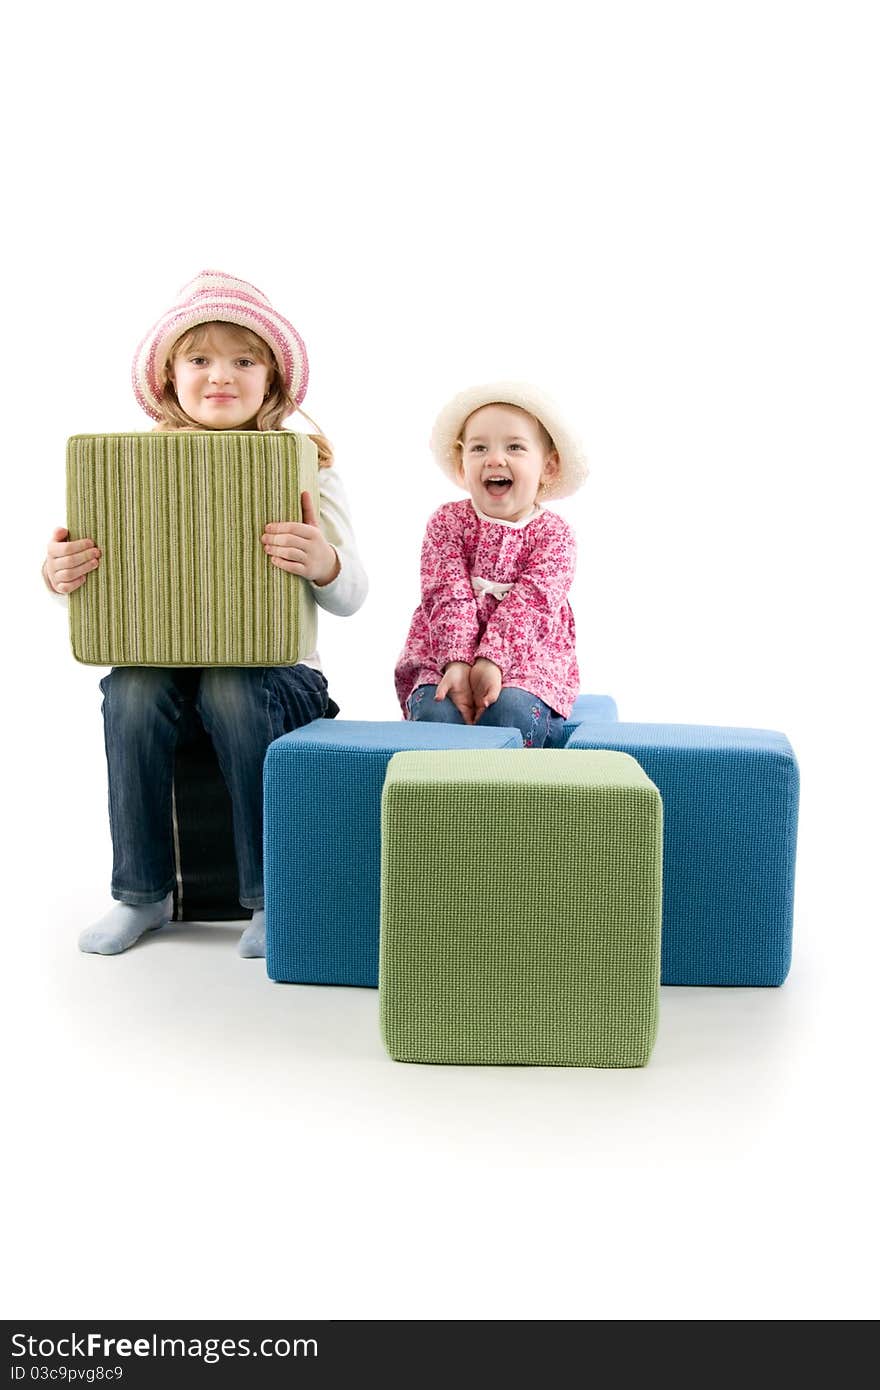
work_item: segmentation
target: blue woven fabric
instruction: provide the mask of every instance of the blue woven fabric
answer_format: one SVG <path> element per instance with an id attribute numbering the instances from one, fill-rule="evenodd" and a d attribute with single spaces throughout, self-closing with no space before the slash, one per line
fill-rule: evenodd
<path id="1" fill-rule="evenodd" d="M 522 747 L 519 730 L 407 722 L 365 722 L 320 719 L 270 744 L 264 766 L 264 869 L 268 975 L 278 981 L 378 987 L 380 895 L 381 800 L 387 764 L 396 752 L 478 748 L 489 749 Z"/>
<path id="2" fill-rule="evenodd" d="M 799 795 L 799 769 L 789 740 L 781 732 L 727 727 L 622 723 L 580 724 L 565 747 L 611 749 L 632 754 L 660 791 L 663 804 L 664 840 L 664 887 L 661 962 L 661 983 L 670 985 L 777 986 L 784 982 L 791 963 L 796 842 Z"/>
<path id="3" fill-rule="evenodd" d="M 612 697 L 605 695 L 580 694 L 576 699 L 564 727 L 563 745 L 566 744 L 579 725 L 585 722 L 597 722 L 616 721 L 618 717 L 616 704 Z"/>

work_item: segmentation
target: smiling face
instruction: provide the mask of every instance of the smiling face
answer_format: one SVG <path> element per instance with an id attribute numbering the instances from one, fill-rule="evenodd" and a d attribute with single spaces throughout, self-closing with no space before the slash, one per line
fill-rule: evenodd
<path id="1" fill-rule="evenodd" d="M 208 429 L 234 429 L 252 425 L 266 395 L 273 371 L 269 346 L 262 351 L 253 347 L 253 336 L 230 324 L 212 323 L 185 335 L 175 350 L 169 369 L 180 407 L 196 423 Z"/>
<path id="2" fill-rule="evenodd" d="M 535 504 L 540 484 L 557 475 L 559 468 L 558 456 L 546 431 L 533 416 L 518 407 L 504 404 L 491 404 L 480 408 L 468 417 L 463 428 L 459 477 L 479 511 L 493 518 L 510 522 L 520 521 L 530 514 Z"/>

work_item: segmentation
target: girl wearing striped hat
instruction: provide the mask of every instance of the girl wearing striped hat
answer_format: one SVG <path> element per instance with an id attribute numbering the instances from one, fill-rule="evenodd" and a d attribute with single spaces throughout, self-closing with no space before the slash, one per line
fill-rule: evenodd
<path id="1" fill-rule="evenodd" d="M 80 935 L 81 950 L 114 955 L 172 919 L 174 873 L 170 826 L 174 752 L 182 715 L 194 708 L 213 740 L 232 800 L 240 902 L 254 914 L 239 943 L 240 955 L 265 956 L 262 860 L 262 764 L 268 744 L 283 734 L 327 714 L 330 701 L 317 650 L 294 666 L 217 668 L 116 667 L 101 681 L 113 854 L 111 893 L 117 905 Z M 146 334 L 135 355 L 131 378 L 138 402 L 161 430 L 276 430 L 303 402 L 308 382 L 308 359 L 303 341 L 291 323 L 251 283 L 217 271 L 203 271 L 184 287 L 173 305 Z M 368 586 L 357 550 L 345 496 L 328 440 L 318 432 L 319 499 L 302 494 L 302 523 L 276 518 L 265 525 L 261 539 L 268 563 L 305 580 L 316 605 L 343 617 L 360 609 Z M 67 595 L 86 583 L 102 558 L 92 539 L 70 540 L 66 528 L 55 529 L 43 566 L 44 581 L 55 594 Z"/>

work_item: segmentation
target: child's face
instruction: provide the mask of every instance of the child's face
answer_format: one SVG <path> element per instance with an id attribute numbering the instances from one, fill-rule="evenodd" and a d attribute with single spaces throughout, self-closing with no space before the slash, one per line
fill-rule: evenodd
<path id="1" fill-rule="evenodd" d="M 488 516 L 507 521 L 519 521 L 528 515 L 535 504 L 539 486 L 558 473 L 558 457 L 554 449 L 549 449 L 534 417 L 518 407 L 493 403 L 480 408 L 467 419 L 462 436 L 462 449 L 459 467 L 460 479 L 469 492 L 476 507 Z"/>
<path id="2" fill-rule="evenodd" d="M 264 399 L 270 374 L 270 366 L 254 358 L 233 325 L 211 325 L 201 342 L 184 356 L 174 356 L 170 371 L 180 406 L 195 422 L 209 429 L 237 429 L 253 421 Z"/>

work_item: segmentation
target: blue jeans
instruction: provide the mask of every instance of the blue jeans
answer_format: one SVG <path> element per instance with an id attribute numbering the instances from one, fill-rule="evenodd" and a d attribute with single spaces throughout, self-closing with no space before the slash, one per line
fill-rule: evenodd
<path id="1" fill-rule="evenodd" d="M 564 718 L 530 692 L 514 687 L 503 687 L 497 700 L 475 721 L 478 725 L 519 729 L 522 735 L 524 746 L 530 748 L 561 747 L 564 735 Z M 416 688 L 408 700 L 409 717 L 413 720 L 453 724 L 465 724 L 460 712 L 448 697 L 439 702 L 435 700 L 436 685 L 424 685 Z"/>
<path id="2" fill-rule="evenodd" d="M 325 715 L 328 707 L 327 683 L 322 673 L 303 665 L 290 667 L 182 669 L 178 668 L 116 667 L 101 682 L 109 790 L 109 813 L 113 848 L 112 897 L 128 904 L 158 903 L 174 888 L 172 789 L 176 746 L 194 718 L 200 719 L 213 742 L 232 803 L 240 904 L 255 910 L 263 907 L 263 869 L 262 767 L 268 745 L 280 736 Z"/>

